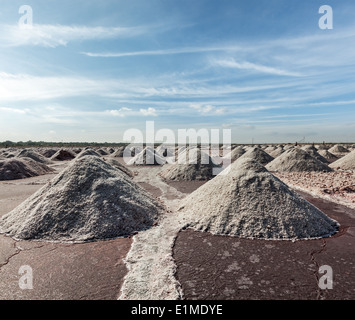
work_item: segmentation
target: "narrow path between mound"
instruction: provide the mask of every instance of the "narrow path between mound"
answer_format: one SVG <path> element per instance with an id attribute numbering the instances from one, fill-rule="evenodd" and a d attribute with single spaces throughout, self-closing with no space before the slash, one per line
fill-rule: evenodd
<path id="1" fill-rule="evenodd" d="M 162 167 L 148 166 L 138 168 L 139 174 L 133 179 L 138 183 L 147 183 L 155 187 L 160 189 L 162 195 L 160 197 L 165 203 L 167 207 L 167 212 L 158 226 L 142 232 L 134 236 L 131 248 L 125 260 L 128 271 L 121 289 L 121 294 L 118 299 L 131 300 L 161 300 L 166 299 L 170 300 L 182 299 L 183 295 L 180 283 L 175 279 L 176 266 L 172 254 L 172 250 L 178 233 L 185 224 L 183 218 L 175 212 L 180 199 L 187 196 L 166 183 L 157 175 Z"/>

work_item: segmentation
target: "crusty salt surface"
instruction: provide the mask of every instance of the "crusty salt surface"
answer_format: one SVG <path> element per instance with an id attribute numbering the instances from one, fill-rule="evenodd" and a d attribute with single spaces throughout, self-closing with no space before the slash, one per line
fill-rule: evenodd
<path id="1" fill-rule="evenodd" d="M 226 157 L 230 157 L 230 161 L 233 162 L 239 158 L 246 152 L 243 147 L 244 146 L 238 146 L 234 148 L 230 153 L 226 155 Z"/>
<path id="2" fill-rule="evenodd" d="M 205 180 L 209 180 L 215 177 L 213 169 L 219 167 L 215 164 L 214 164 L 211 158 L 208 154 L 201 150 L 197 148 L 184 150 L 178 157 L 178 158 L 174 164 L 161 171 L 160 175 L 164 180 L 182 181 Z M 179 159 L 180 161 L 186 163 L 179 163 Z"/>
<path id="3" fill-rule="evenodd" d="M 75 158 L 75 154 L 69 150 L 61 149 L 57 151 L 50 159 L 56 161 L 64 161 L 71 160 Z"/>
<path id="4" fill-rule="evenodd" d="M 117 160 L 111 157 L 104 157 L 103 159 L 109 164 L 125 173 L 126 174 L 130 177 L 132 178 L 134 175 L 134 173 L 124 165 L 122 164 Z"/>
<path id="5" fill-rule="evenodd" d="M 255 160 L 260 163 L 260 164 L 265 165 L 274 160 L 275 159 L 266 152 L 260 148 L 258 147 L 252 147 L 241 156 L 240 157 L 239 159 L 246 159 L 246 158 Z"/>
<path id="6" fill-rule="evenodd" d="M 85 149 L 80 152 L 76 157 L 76 159 L 83 158 L 81 157 L 88 156 L 93 156 L 100 157 L 101 155 L 94 150 L 90 148 L 86 149 Z"/>
<path id="7" fill-rule="evenodd" d="M 135 232 L 149 228 L 158 220 L 162 211 L 162 205 L 147 192 L 119 170 L 106 163 L 102 159 L 92 156 L 86 156 L 73 162 L 50 182 L 12 211 L 0 219 L 0 231 L 16 239 L 56 241 L 84 241 L 106 239 L 130 235 Z"/>
<path id="8" fill-rule="evenodd" d="M 41 175 L 54 172 L 54 170 L 43 163 L 37 162 L 30 158 L 12 158 L 10 159 L 0 160 L 0 180 L 11 180 L 22 179 Z"/>
<path id="9" fill-rule="evenodd" d="M 336 232 L 338 227 L 337 222 L 331 219 L 318 209 L 292 191 L 282 182 L 265 169 L 261 164 L 250 159 L 239 159 L 231 165 L 229 173 L 225 175 L 219 175 L 202 186 L 184 199 L 178 210 L 185 213 L 189 226 L 198 230 L 219 234 L 251 238 L 276 239 L 306 239 L 330 236 Z"/>
<path id="10" fill-rule="evenodd" d="M 327 150 L 330 152 L 334 154 L 343 153 L 349 153 L 349 150 L 341 145 L 337 144 L 335 145 L 329 149 Z"/>
<path id="11" fill-rule="evenodd" d="M 49 164 L 51 163 L 51 161 L 40 154 L 30 149 L 24 149 L 16 156 L 19 158 L 30 158 L 35 161 L 40 163 Z"/>
<path id="12" fill-rule="evenodd" d="M 355 170 L 355 150 L 354 150 L 338 160 L 334 162 L 329 165 L 330 167 L 336 169 L 338 168 L 346 170 Z"/>
<path id="13" fill-rule="evenodd" d="M 161 165 L 167 162 L 166 161 L 166 160 L 157 153 L 155 152 L 154 148 L 147 146 L 149 147 L 146 147 L 140 152 L 135 156 L 128 161 L 126 165 Z"/>
<path id="14" fill-rule="evenodd" d="M 279 172 L 285 172 L 320 171 L 324 171 L 329 172 L 333 170 L 326 165 L 326 164 L 313 157 L 307 152 L 301 149 L 295 147 L 287 150 L 278 157 L 271 162 L 266 165 L 265 168 L 270 171 Z"/>

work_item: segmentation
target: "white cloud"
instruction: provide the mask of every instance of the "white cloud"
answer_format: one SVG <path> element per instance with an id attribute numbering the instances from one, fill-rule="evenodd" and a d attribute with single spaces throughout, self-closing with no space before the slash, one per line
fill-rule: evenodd
<path id="1" fill-rule="evenodd" d="M 217 107 L 211 105 L 195 104 L 191 104 L 190 107 L 198 111 L 199 113 L 207 115 L 208 114 L 212 114 L 221 115 L 225 113 L 226 111 L 226 109 L 222 107 L 217 108 Z"/>
<path id="2" fill-rule="evenodd" d="M 130 112 L 132 111 L 132 109 L 124 107 L 123 107 L 118 110 L 106 110 L 105 112 L 110 114 L 111 115 L 115 116 L 124 117 Z"/>
<path id="3" fill-rule="evenodd" d="M 148 28 L 138 27 L 100 27 L 77 26 L 59 25 L 46 25 L 34 24 L 32 28 L 22 28 L 17 25 L 0 25 L 0 44 L 3 46 L 27 46 L 25 45 L 51 47 L 66 46 L 69 42 L 76 41 L 107 39 L 121 37 L 132 37 L 146 32 Z"/>
<path id="4" fill-rule="evenodd" d="M 155 108 L 150 107 L 147 109 L 140 109 L 140 113 L 144 115 L 145 116 L 157 116 L 157 113 Z"/>
<path id="5" fill-rule="evenodd" d="M 272 67 L 256 64 L 245 61 L 243 62 L 238 62 L 233 59 L 229 59 L 227 60 L 217 60 L 212 64 L 222 67 L 228 68 L 239 69 L 250 70 L 269 74 L 285 76 L 295 76 L 293 77 L 301 76 L 299 73 L 291 72 L 284 70 Z"/>

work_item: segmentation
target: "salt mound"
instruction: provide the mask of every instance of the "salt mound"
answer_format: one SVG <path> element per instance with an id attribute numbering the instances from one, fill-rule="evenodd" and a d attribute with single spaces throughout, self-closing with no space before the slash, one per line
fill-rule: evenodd
<path id="1" fill-rule="evenodd" d="M 53 172 L 54 170 L 44 164 L 35 161 L 29 158 L 23 158 L 19 159 L 13 158 L 6 160 L 0 160 L 0 180 L 11 180 L 22 179 L 42 175 Z"/>
<path id="2" fill-rule="evenodd" d="M 123 157 L 124 153 L 125 147 L 121 146 L 123 147 L 119 147 L 116 151 L 111 154 L 112 157 Z"/>
<path id="3" fill-rule="evenodd" d="M 51 160 L 58 161 L 64 161 L 71 160 L 75 158 L 75 154 L 68 150 L 62 149 L 60 150 L 58 150 L 51 158 Z"/>
<path id="4" fill-rule="evenodd" d="M 293 148 L 286 151 L 274 160 L 265 166 L 267 170 L 275 172 L 297 172 L 308 171 L 306 172 L 315 171 L 324 171 L 329 172 L 333 170 L 325 164 L 311 156 L 308 152 L 298 148 Z"/>
<path id="5" fill-rule="evenodd" d="M 190 149 L 190 154 L 187 149 L 180 154 L 180 160 L 183 159 L 187 161 L 184 163 L 180 163 L 179 159 L 172 165 L 161 172 L 160 175 L 163 179 L 167 180 L 180 181 L 207 180 L 212 179 L 215 175 L 213 169 L 219 167 L 214 163 L 209 155 L 197 148 L 193 149 Z"/>
<path id="6" fill-rule="evenodd" d="M 331 168 L 338 169 L 338 168 L 346 170 L 355 170 L 355 150 L 334 162 L 329 165 Z"/>
<path id="7" fill-rule="evenodd" d="M 53 241 L 84 241 L 105 239 L 130 235 L 137 231 L 143 230 L 152 226 L 158 219 L 162 211 L 162 206 L 147 192 L 124 174 L 99 158 L 91 156 L 86 156 L 73 162 L 50 182 L 12 211 L 0 218 L 0 232 L 8 235 L 17 239 L 31 240 L 35 239 Z"/>
<path id="8" fill-rule="evenodd" d="M 348 150 L 341 145 L 337 144 L 338 145 L 334 145 L 332 148 L 331 147 L 328 151 L 334 154 L 345 153 L 349 153 L 349 150 Z"/>
<path id="9" fill-rule="evenodd" d="M 42 151 L 41 153 L 44 157 L 48 158 L 50 158 L 59 150 L 52 149 L 46 149 Z"/>
<path id="10" fill-rule="evenodd" d="M 275 159 L 263 150 L 258 147 L 251 147 L 246 153 L 242 155 L 239 159 L 246 159 L 246 158 L 255 160 L 260 163 L 260 164 L 265 165 L 274 160 Z"/>
<path id="11" fill-rule="evenodd" d="M 47 164 L 51 163 L 52 162 L 40 154 L 32 150 L 28 149 L 23 149 L 18 155 L 17 157 L 20 158 L 30 158 L 35 161 L 40 163 Z"/>
<path id="12" fill-rule="evenodd" d="M 328 150 L 329 148 L 330 147 L 324 144 L 322 144 L 318 146 L 317 149 L 318 153 L 320 150 Z"/>
<path id="13" fill-rule="evenodd" d="M 335 155 L 328 151 L 324 149 L 320 149 L 318 152 L 321 156 L 325 158 L 329 163 L 331 163 L 338 160 L 339 158 Z"/>
<path id="14" fill-rule="evenodd" d="M 305 151 L 314 150 L 312 151 L 317 151 L 317 150 L 314 145 L 304 145 L 306 146 L 302 146 L 301 149 Z"/>
<path id="15" fill-rule="evenodd" d="M 282 154 L 285 150 L 284 151 L 283 147 L 278 147 L 272 151 L 268 152 L 268 153 L 271 157 L 276 158 Z"/>
<path id="16" fill-rule="evenodd" d="M 89 148 L 82 150 L 76 157 L 76 159 L 81 158 L 85 156 L 93 156 L 100 157 L 100 154 L 99 154 L 94 150 L 90 148 Z"/>
<path id="17" fill-rule="evenodd" d="M 129 177 L 133 177 L 134 175 L 132 171 L 118 161 L 113 158 L 107 157 L 109 158 L 104 158 L 105 162 L 106 162 L 111 165 L 117 169 L 121 170 L 123 172 L 129 176 Z"/>
<path id="18" fill-rule="evenodd" d="M 305 151 L 311 155 L 313 157 L 323 163 L 328 164 L 329 164 L 329 161 L 319 153 L 315 147 L 311 146 L 310 147 L 302 148 L 301 149 Z"/>
<path id="19" fill-rule="evenodd" d="M 225 158 L 229 158 L 230 156 L 230 161 L 233 162 L 241 157 L 246 152 L 242 146 L 237 146 L 239 147 L 234 148 L 231 152 L 224 157 Z"/>
<path id="20" fill-rule="evenodd" d="M 156 153 L 156 151 L 151 147 L 146 147 L 139 153 L 127 162 L 127 165 L 159 165 L 163 164 L 167 161 L 166 160 Z"/>
<path id="21" fill-rule="evenodd" d="M 335 233 L 338 226 L 337 222 L 331 219 L 318 209 L 291 190 L 281 181 L 270 173 L 259 163 L 250 159 L 239 159 L 231 165 L 230 171 L 225 175 L 219 175 L 199 188 L 184 199 L 178 210 L 183 211 L 188 222 L 188 226 L 215 234 L 231 235 L 246 238 L 285 239 L 304 239 L 326 237 Z"/>
<path id="22" fill-rule="evenodd" d="M 108 153 L 104 150 L 101 148 L 96 151 L 96 152 L 102 156 L 108 155 Z"/>

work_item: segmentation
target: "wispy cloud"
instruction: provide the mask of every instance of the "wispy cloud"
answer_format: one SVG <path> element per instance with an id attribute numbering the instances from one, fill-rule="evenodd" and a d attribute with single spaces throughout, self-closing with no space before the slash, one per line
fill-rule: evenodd
<path id="1" fill-rule="evenodd" d="M 191 103 L 190 108 L 197 110 L 200 113 L 205 115 L 212 114 L 217 115 L 221 115 L 225 113 L 226 112 L 226 108 L 221 107 L 217 108 L 217 107 L 210 105 L 196 104 L 192 104 Z"/>
<path id="2" fill-rule="evenodd" d="M 289 71 L 277 68 L 253 63 L 245 61 L 241 62 L 238 62 L 233 59 L 229 59 L 225 60 L 216 60 L 212 63 L 216 66 L 218 66 L 228 68 L 238 69 L 249 70 L 264 73 L 275 75 L 286 76 L 295 76 L 293 77 L 302 76 L 298 73 Z"/>
<path id="3" fill-rule="evenodd" d="M 174 48 L 158 50 L 147 50 L 127 52 L 82 52 L 82 54 L 92 57 L 113 58 L 128 57 L 132 56 L 167 55 L 185 54 L 192 53 L 198 53 L 220 51 L 246 51 L 242 47 L 234 45 L 228 46 L 214 46 L 196 47 Z"/>
<path id="4" fill-rule="evenodd" d="M 32 28 L 22 28 L 17 25 L 0 25 L 0 42 L 1 46 L 37 46 L 50 47 L 54 48 L 60 46 L 65 46 L 70 42 L 77 41 L 110 39 L 115 38 L 132 37 L 140 35 L 146 32 L 150 28 L 141 26 L 135 27 L 103 27 L 99 26 L 95 27 L 82 26 L 56 25 L 48 25 L 34 24 Z"/>
<path id="5" fill-rule="evenodd" d="M 123 107 L 119 109 L 107 110 L 105 112 L 113 116 L 125 117 L 128 114 L 132 111 L 132 109 L 125 107 Z"/>
<path id="6" fill-rule="evenodd" d="M 145 116 L 157 116 L 157 110 L 154 108 L 150 107 L 146 109 L 140 109 L 140 113 L 144 115 Z"/>

